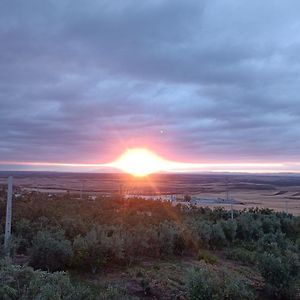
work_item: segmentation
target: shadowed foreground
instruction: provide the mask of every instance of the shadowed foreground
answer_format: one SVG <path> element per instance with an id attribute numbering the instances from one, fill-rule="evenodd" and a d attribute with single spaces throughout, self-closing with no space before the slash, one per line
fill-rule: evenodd
<path id="1" fill-rule="evenodd" d="M 164 299 L 257 299 L 296 299 L 299 279 L 300 218 L 283 213 L 275 213 L 267 209 L 253 209 L 242 211 L 234 211 L 233 221 L 228 211 L 221 209 L 174 207 L 169 203 L 141 199 L 99 198 L 95 200 L 76 200 L 70 195 L 57 195 L 49 199 L 48 195 L 40 193 L 31 193 L 16 200 L 13 209 L 13 237 L 11 251 L 12 261 L 2 259 L 0 266 L 1 281 L 0 298 L 5 299 Z M 5 204 L 1 202 L 1 233 L 3 237 Z"/>

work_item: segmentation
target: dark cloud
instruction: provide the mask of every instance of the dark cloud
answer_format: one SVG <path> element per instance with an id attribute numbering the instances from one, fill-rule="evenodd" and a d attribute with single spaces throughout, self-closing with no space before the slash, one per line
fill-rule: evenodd
<path id="1" fill-rule="evenodd" d="M 0 156 L 2 161 L 36 161 L 99 162 L 111 160 L 126 147 L 139 146 L 148 146 L 171 159 L 191 161 L 299 161 L 300 133 L 300 106 L 299 91 L 300 69 L 300 12 L 300 5 L 298 0 L 278 1 L 201 1 L 157 0 L 144 2 L 131 0 L 109 1 L 39 1 L 3 0 L 0 5 Z"/>

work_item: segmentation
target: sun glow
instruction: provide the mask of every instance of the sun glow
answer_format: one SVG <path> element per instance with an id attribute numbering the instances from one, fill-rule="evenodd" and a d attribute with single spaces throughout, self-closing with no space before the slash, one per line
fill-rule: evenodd
<path id="1" fill-rule="evenodd" d="M 106 163 L 83 163 L 61 162 L 47 162 L 13 161 L 0 161 L 0 170 L 2 165 L 12 170 L 25 167 L 31 170 L 50 171 L 70 171 L 105 172 L 115 172 L 117 169 L 135 176 L 140 177 L 148 175 L 153 173 L 160 172 L 191 173 L 204 172 L 211 172 L 222 173 L 226 172 L 239 173 L 286 173 L 291 172 L 300 174 L 300 163 L 288 162 L 218 162 L 214 163 L 200 162 L 184 162 L 169 160 L 158 155 L 146 148 L 129 148 L 122 155 L 112 162 Z"/>
<path id="2" fill-rule="evenodd" d="M 139 177 L 145 176 L 157 172 L 162 171 L 166 169 L 167 162 L 165 160 L 149 150 L 144 148 L 136 148 L 132 149 L 129 149 L 123 154 L 115 161 L 110 165 L 132 175 Z"/>

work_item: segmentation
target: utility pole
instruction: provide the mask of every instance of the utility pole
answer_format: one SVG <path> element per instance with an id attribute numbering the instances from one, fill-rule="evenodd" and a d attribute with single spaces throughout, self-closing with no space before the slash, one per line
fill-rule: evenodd
<path id="1" fill-rule="evenodd" d="M 12 195 L 13 181 L 13 177 L 9 175 L 8 182 L 7 198 L 6 215 L 5 234 L 4 243 L 4 247 L 5 253 L 8 257 L 10 253 L 11 237 L 11 229 L 12 209 Z"/>
<path id="2" fill-rule="evenodd" d="M 81 185 L 80 196 L 80 200 L 84 199 L 83 198 L 83 193 L 84 185 L 84 181 L 82 181 Z"/>
<path id="3" fill-rule="evenodd" d="M 230 192 L 229 191 L 228 178 L 226 178 L 226 194 L 227 204 L 229 200 L 230 202 L 230 206 L 231 216 L 231 220 L 233 220 L 233 208 L 232 199 L 230 199 L 229 194 Z"/>
<path id="4" fill-rule="evenodd" d="M 122 182 L 119 187 L 119 193 L 121 200 L 123 197 L 123 187 L 124 189 Z"/>
<path id="5" fill-rule="evenodd" d="M 287 215 L 288 213 L 288 202 L 286 199 L 285 204 L 285 211 Z"/>

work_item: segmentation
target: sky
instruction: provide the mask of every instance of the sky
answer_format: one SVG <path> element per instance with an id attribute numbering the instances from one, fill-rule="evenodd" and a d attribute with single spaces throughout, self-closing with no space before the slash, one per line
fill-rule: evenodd
<path id="1" fill-rule="evenodd" d="M 110 1 L 72 0 L 0 0 L 0 170 L 14 169 L 19 170 L 101 170 L 100 165 L 113 161 L 128 148 L 146 148 L 171 161 L 201 164 L 212 164 L 225 164 L 213 170 L 236 170 L 237 164 L 253 165 L 252 170 L 266 170 L 271 168 L 254 164 L 275 164 L 271 171 L 300 172 L 300 0 L 251 0 L 189 0 L 153 0 L 149 1 L 129 0 Z"/>

